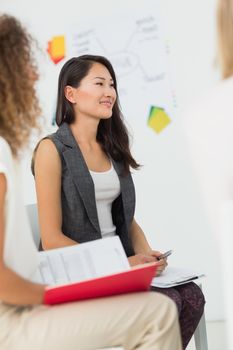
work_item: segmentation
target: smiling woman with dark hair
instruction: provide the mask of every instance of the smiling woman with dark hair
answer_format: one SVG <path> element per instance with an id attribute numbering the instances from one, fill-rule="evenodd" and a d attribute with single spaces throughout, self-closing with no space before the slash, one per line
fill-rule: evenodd
<path id="1" fill-rule="evenodd" d="M 35 152 L 34 160 L 35 164 L 34 168 L 41 230 L 41 248 L 50 249 L 77 244 L 96 239 L 119 235 L 131 266 L 143 263 L 156 261 L 159 274 L 167 267 L 167 259 L 157 259 L 162 253 L 152 249 L 149 244 L 143 231 L 134 218 L 135 206 L 135 191 L 130 169 L 139 169 L 139 164 L 134 160 L 129 147 L 129 136 L 120 110 L 116 77 L 111 63 L 104 56 L 84 55 L 72 58 L 66 62 L 61 70 L 59 78 L 56 118 L 59 127 L 57 131 L 40 142 Z M 181 287 L 165 289 L 153 288 L 159 292 L 167 295 L 176 302 L 179 313 L 183 347 L 186 347 L 194 332 L 202 315 L 204 307 L 204 297 L 199 287 L 192 282 Z"/>
<path id="2" fill-rule="evenodd" d="M 33 241 L 24 207 L 22 203 L 20 189 L 18 156 L 29 139 L 31 128 L 36 127 L 39 110 L 35 93 L 35 83 L 37 79 L 36 68 L 31 55 L 31 39 L 27 32 L 15 18 L 7 15 L 0 17 L 0 157 L 0 348 L 6 350 L 66 350 L 79 350 L 97 349 L 121 345 L 127 350 L 139 349 L 154 350 L 181 350 L 177 314 L 174 304 L 167 298 L 147 292 L 92 300 L 67 304 L 51 307 L 43 306 L 45 285 L 33 283 L 29 281 L 37 266 L 37 251 Z"/>

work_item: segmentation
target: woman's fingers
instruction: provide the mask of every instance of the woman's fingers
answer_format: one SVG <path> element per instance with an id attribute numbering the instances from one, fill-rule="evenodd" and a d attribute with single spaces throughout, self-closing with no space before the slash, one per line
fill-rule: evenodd
<path id="1" fill-rule="evenodd" d="M 128 260 L 130 265 L 133 266 L 140 264 L 152 262 L 156 261 L 155 260 L 155 258 L 149 255 L 140 254 L 136 254 L 136 255 L 129 257 Z"/>
<path id="2" fill-rule="evenodd" d="M 156 275 L 158 275 L 162 273 L 165 269 L 167 265 L 167 263 L 166 259 L 162 259 L 158 261 L 157 260 L 156 266 L 157 264 L 157 270 Z"/>

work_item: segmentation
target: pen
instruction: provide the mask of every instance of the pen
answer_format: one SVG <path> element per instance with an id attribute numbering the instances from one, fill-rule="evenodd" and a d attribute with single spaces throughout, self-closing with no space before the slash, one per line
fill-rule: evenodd
<path id="1" fill-rule="evenodd" d="M 166 252 L 157 257 L 158 260 L 160 260 L 165 258 L 172 254 L 172 250 L 170 250 Z"/>

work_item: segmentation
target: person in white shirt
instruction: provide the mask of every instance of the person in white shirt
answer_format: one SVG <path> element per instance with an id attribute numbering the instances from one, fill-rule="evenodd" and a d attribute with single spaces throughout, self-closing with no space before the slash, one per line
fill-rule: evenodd
<path id="1" fill-rule="evenodd" d="M 50 307 L 43 305 L 45 286 L 31 282 L 30 278 L 37 267 L 36 250 L 31 234 L 27 218 L 21 198 L 20 189 L 19 158 L 24 146 L 26 145 L 32 130 L 37 128 L 37 122 L 40 111 L 35 93 L 35 83 L 38 77 L 31 50 L 31 37 L 22 26 L 13 16 L 1 15 L 0 20 L 0 171 L 0 349 L 5 350 L 58 350 L 97 349 L 115 346 L 124 346 L 125 350 L 137 349 L 148 350 L 181 350 L 181 344 L 176 307 L 174 303 L 164 296 L 150 292 L 138 293 L 66 304 Z"/>
<path id="2" fill-rule="evenodd" d="M 221 81 L 196 103 L 199 108 L 193 108 L 185 114 L 185 130 L 190 148 L 190 153 L 199 182 L 207 215 L 212 229 L 213 235 L 217 242 L 222 263 L 222 267 L 225 283 L 224 290 L 226 302 L 226 309 L 229 321 L 228 325 L 229 331 L 229 348 L 233 349 L 233 339 L 232 335 L 233 323 L 233 304 L 232 300 L 233 288 L 233 261 L 232 257 L 233 237 L 233 129 L 233 0 L 218 0 L 217 17 L 218 51 L 218 56 L 223 80 Z"/>

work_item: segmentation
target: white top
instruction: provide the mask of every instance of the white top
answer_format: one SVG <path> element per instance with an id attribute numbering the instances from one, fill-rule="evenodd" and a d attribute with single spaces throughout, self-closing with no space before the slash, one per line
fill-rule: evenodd
<path id="1" fill-rule="evenodd" d="M 186 132 L 190 146 L 190 149 L 194 167 L 200 184 L 207 214 L 221 254 L 222 266 L 222 272 L 224 279 L 224 302 L 228 320 L 227 324 L 228 328 L 229 348 L 233 348 L 233 338 L 232 334 L 233 324 L 233 300 L 232 296 L 233 292 L 233 257 L 232 253 L 233 241 L 233 136 L 233 77 L 232 77 L 221 82 L 206 96 L 200 101 L 196 105 L 191 112 L 186 114 Z"/>
<path id="2" fill-rule="evenodd" d="M 5 204 L 5 226 L 4 249 L 4 263 L 16 272 L 23 277 L 28 278 L 33 274 L 37 266 L 37 251 L 32 236 L 25 208 L 22 201 L 21 194 L 20 168 L 18 163 L 13 159 L 10 147 L 6 141 L 0 136 L 0 173 L 4 173 L 7 181 L 7 190 Z"/>
<path id="3" fill-rule="evenodd" d="M 90 170 L 90 173 L 94 182 L 97 211 L 101 233 L 103 238 L 106 237 L 114 236 L 116 232 L 116 228 L 113 223 L 112 216 L 112 204 L 115 199 L 119 196 L 120 192 L 120 184 L 118 176 L 111 162 L 111 166 L 110 170 L 103 172 L 95 172 Z"/>
<path id="4" fill-rule="evenodd" d="M 189 144 L 193 164 L 199 180 L 207 213 L 211 224 L 217 238 L 220 239 L 219 224 L 219 219 L 220 213 L 227 200 L 233 200 L 233 77 L 221 82 L 197 103 L 191 111 L 186 113 L 185 118 L 185 129 Z"/>

